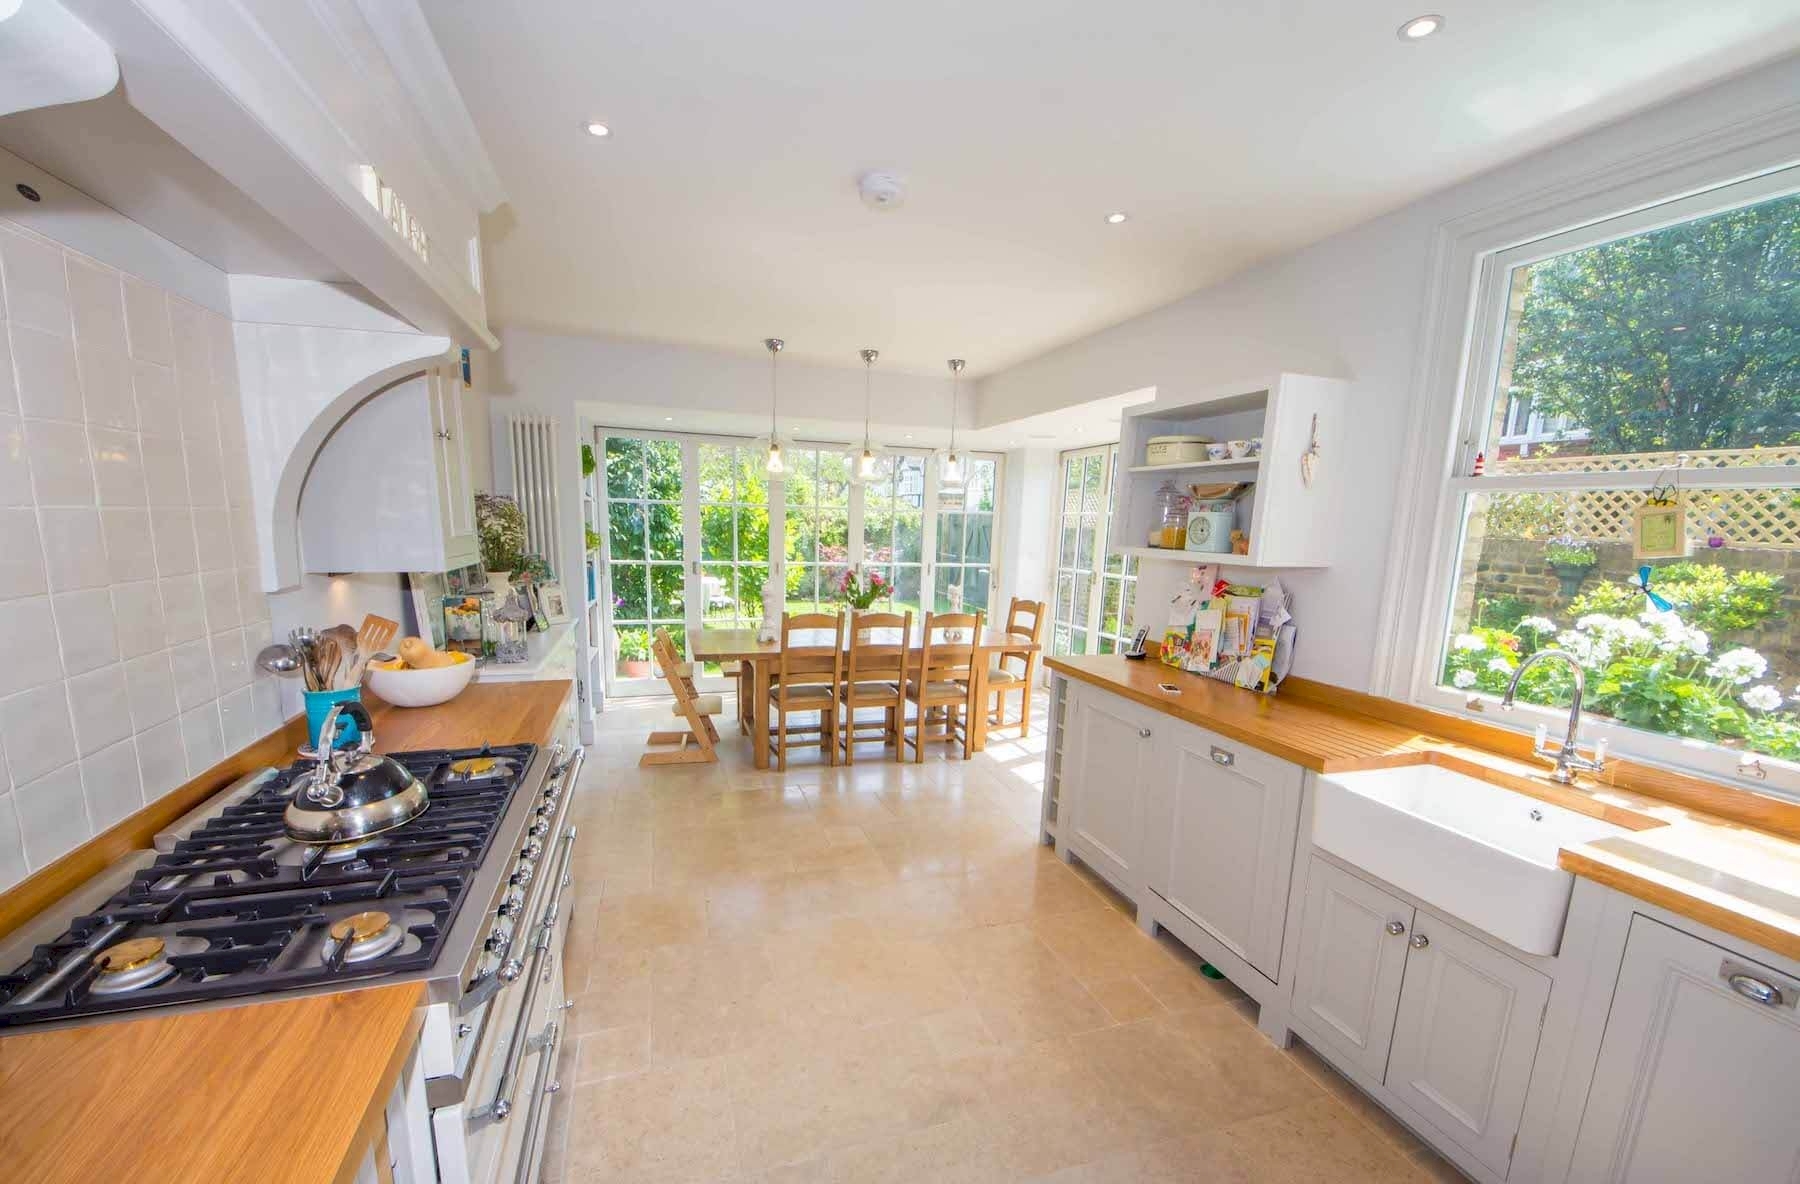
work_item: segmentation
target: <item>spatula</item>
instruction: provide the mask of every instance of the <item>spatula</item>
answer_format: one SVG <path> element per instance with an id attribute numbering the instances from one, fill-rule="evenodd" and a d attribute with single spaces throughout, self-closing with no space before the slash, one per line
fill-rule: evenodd
<path id="1" fill-rule="evenodd" d="M 357 683 L 361 679 L 362 669 L 373 655 L 390 650 L 400 627 L 396 621 L 368 613 L 357 632 L 356 643 L 359 659 L 355 673 Z"/>

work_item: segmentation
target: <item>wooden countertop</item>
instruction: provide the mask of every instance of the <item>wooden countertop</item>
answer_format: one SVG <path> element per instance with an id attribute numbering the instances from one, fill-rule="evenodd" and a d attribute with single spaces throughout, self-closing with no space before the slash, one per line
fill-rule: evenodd
<path id="1" fill-rule="evenodd" d="M 1607 783 L 1560 786 L 1544 777 L 1544 765 L 1529 757 L 1529 739 L 1513 732 L 1326 685 L 1295 680 L 1278 696 L 1264 696 L 1158 664 L 1109 655 L 1048 658 L 1050 669 L 1321 773 L 1352 772 L 1430 761 L 1626 827 L 1635 833 L 1560 851 L 1560 867 L 1791 958 L 1800 957 L 1800 805 L 1741 789 L 1615 760 Z M 1181 688 L 1174 695 L 1157 689 L 1165 681 Z"/>
<path id="2" fill-rule="evenodd" d="M 141 1183 L 254 1180 L 262 1184 L 324 1184 L 352 1178 L 371 1139 L 380 1135 L 384 1108 L 422 1023 L 424 992 L 419 983 L 399 983 L 196 1011 L 166 1012 L 53 1031 L 26 1030 L 0 1037 L 0 1177 L 53 1184 L 119 1179 Z M 566 679 L 541 682 L 473 684 L 447 705 L 406 709 L 369 701 L 380 751 L 547 741 L 573 684 Z M 129 820 L 90 843 L 97 848 L 151 834 L 250 768 L 291 760 L 306 727 L 299 718 Z M 60 865 L 53 865 L 7 894 L 41 898 Z M 76 851 L 67 860 L 77 870 L 92 852 Z"/>
<path id="3" fill-rule="evenodd" d="M 409 983 L 44 1033 L 25 1032 L 0 1039 L 0 1137 L 6 1178 L 23 1181 L 131 1181 L 135 1184 L 253 1180 L 263 1184 L 333 1181 L 353 1176 L 366 1148 L 368 1112 L 382 1113 L 422 1022 L 423 985 Z"/>

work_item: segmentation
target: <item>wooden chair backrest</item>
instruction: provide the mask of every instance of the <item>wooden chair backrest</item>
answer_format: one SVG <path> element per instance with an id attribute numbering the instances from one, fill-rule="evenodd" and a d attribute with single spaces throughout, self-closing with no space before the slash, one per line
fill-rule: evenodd
<path id="1" fill-rule="evenodd" d="M 976 647 L 984 628 L 984 612 L 940 614 L 927 612 L 924 620 L 918 681 L 925 683 L 968 677 L 972 669 Z M 961 632 L 961 640 L 952 640 L 945 635 L 952 630 Z"/>
<path id="2" fill-rule="evenodd" d="M 1030 601 L 1015 597 L 1010 603 L 1004 632 L 1010 637 L 1041 646 L 1046 614 L 1045 602 Z M 1021 672 L 1029 672 L 1036 659 L 1036 654 L 1026 652 L 1002 651 L 998 664 L 1003 667 L 1010 662 L 1018 663 Z"/>
<path id="3" fill-rule="evenodd" d="M 844 615 L 819 613 L 788 614 L 784 612 L 782 617 L 778 663 L 779 686 L 823 684 L 834 685 L 841 679 L 843 666 Z M 805 632 L 830 633 L 830 641 L 822 639 L 795 643 L 791 635 Z"/>
<path id="4" fill-rule="evenodd" d="M 851 685 L 864 681 L 893 682 L 903 687 L 907 676 L 913 614 L 908 610 L 904 615 L 889 613 L 855 612 L 851 616 L 846 678 Z"/>

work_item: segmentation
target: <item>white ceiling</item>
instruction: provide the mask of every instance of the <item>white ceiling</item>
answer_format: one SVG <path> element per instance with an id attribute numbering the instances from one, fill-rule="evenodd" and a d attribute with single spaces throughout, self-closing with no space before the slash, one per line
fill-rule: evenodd
<path id="1" fill-rule="evenodd" d="M 485 221 L 489 311 L 494 324 L 756 350 L 760 337 L 782 335 L 794 357 L 854 366 L 857 347 L 880 347 L 885 367 L 939 374 L 945 356 L 967 356 L 972 376 L 990 372 L 1175 298 L 1268 256 L 1314 241 L 1470 174 L 1678 93 L 1800 48 L 1800 7 L 1791 0 L 1479 0 L 1147 0 L 1108 4 L 1046 0 L 931 0 L 875 5 L 829 0 L 614 0 L 436 0 L 424 9 L 512 202 Z M 909 182 L 905 208 L 877 214 L 858 203 L 854 178 L 872 167 L 896 170 Z M 1435 8 L 1449 19 L 1441 35 L 1405 45 L 1394 34 L 1404 19 Z M 614 129 L 604 141 L 584 132 L 592 118 Z M 1123 227 L 1102 222 L 1114 208 L 1131 212 Z"/>
<path id="2" fill-rule="evenodd" d="M 99 99 L 0 116 L 0 146 L 114 209 L 224 272 L 343 282 L 348 278 L 324 257 L 129 104 L 120 89 Z"/>

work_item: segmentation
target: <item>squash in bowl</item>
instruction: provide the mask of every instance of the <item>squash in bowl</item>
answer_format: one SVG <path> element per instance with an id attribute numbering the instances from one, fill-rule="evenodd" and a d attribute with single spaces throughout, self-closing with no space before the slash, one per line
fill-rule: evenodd
<path id="1" fill-rule="evenodd" d="M 425 707 L 447 702 L 461 692 L 472 680 L 477 664 L 471 655 L 459 652 L 446 654 L 454 660 L 444 665 L 428 668 L 411 668 L 399 659 L 388 662 L 370 662 L 366 681 L 370 689 L 383 700 L 396 707 Z"/>

